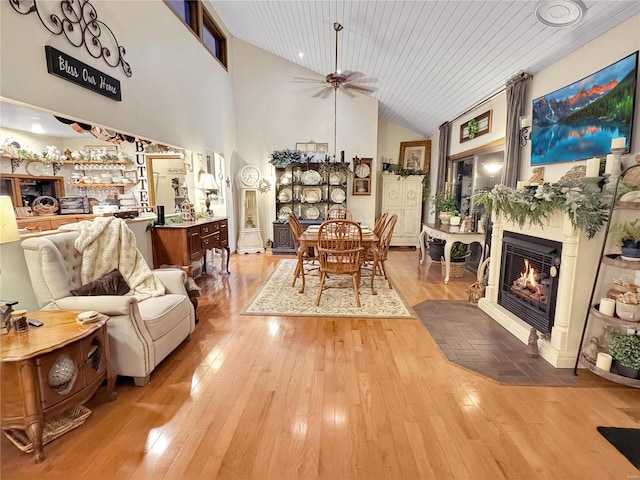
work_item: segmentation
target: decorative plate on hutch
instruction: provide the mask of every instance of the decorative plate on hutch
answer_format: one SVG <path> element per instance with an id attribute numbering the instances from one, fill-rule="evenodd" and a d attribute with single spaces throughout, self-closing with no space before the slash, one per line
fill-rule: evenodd
<path id="1" fill-rule="evenodd" d="M 318 171 L 312 170 L 306 170 L 301 176 L 301 180 L 304 185 L 318 185 L 322 183 L 322 178 Z"/>
<path id="2" fill-rule="evenodd" d="M 307 219 L 313 220 L 318 219 L 320 215 L 320 211 L 315 207 L 308 207 L 305 211 L 305 215 Z"/>
<path id="3" fill-rule="evenodd" d="M 303 189 L 303 197 L 307 203 L 315 203 L 321 201 L 322 197 L 322 193 L 320 187 L 308 187 Z"/>
<path id="4" fill-rule="evenodd" d="M 291 188 L 286 187 L 288 188 L 284 188 L 279 192 L 278 197 L 279 201 L 284 203 L 289 202 L 292 200 L 292 192 Z"/>
<path id="5" fill-rule="evenodd" d="M 283 206 L 279 211 L 280 216 L 284 216 L 285 217 L 289 215 L 292 211 L 290 207 L 287 206 Z"/>
<path id="6" fill-rule="evenodd" d="M 280 183 L 283 185 L 290 185 L 292 182 L 292 174 L 290 173 L 284 173 L 280 178 Z"/>
<path id="7" fill-rule="evenodd" d="M 345 200 L 346 196 L 345 192 L 341 188 L 337 188 L 333 190 L 332 189 L 331 196 L 330 194 L 331 200 L 335 203 L 341 203 Z"/>
<path id="8" fill-rule="evenodd" d="M 346 182 L 346 174 L 343 172 L 332 172 L 331 174 L 330 172 L 329 183 L 332 185 L 340 185 Z"/>

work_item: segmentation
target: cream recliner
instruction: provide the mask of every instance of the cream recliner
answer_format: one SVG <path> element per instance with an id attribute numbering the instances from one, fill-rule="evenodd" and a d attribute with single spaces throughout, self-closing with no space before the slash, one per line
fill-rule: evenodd
<path id="1" fill-rule="evenodd" d="M 81 286 L 80 274 L 82 254 L 73 246 L 79 232 L 63 232 L 26 239 L 22 243 L 34 293 L 41 309 L 95 310 L 111 317 L 107 324 L 111 365 L 118 375 L 134 377 L 135 385 L 145 386 L 154 368 L 184 340 L 188 340 L 195 327 L 195 312 L 184 285 L 187 275 L 179 269 L 157 269 L 152 271 L 165 287 L 165 295 L 151 297 L 141 301 L 132 296 L 73 296 L 70 291 Z"/>

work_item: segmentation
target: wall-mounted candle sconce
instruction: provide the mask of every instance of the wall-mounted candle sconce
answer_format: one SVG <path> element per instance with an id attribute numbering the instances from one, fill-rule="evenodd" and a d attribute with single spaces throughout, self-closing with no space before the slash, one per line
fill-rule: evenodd
<path id="1" fill-rule="evenodd" d="M 522 116 L 519 118 L 520 128 L 520 146 L 522 147 L 526 146 L 527 143 L 530 138 L 530 130 L 531 126 L 530 123 L 530 119 L 526 116 Z"/>

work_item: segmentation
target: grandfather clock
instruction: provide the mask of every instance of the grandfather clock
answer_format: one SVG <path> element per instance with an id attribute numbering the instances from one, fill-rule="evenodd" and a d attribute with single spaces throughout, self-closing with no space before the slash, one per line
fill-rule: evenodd
<path id="1" fill-rule="evenodd" d="M 264 250 L 260 227 L 257 201 L 258 191 L 258 183 L 260 179 L 260 172 L 254 165 L 247 165 L 240 170 L 239 178 L 241 193 L 241 213 L 240 217 L 241 221 L 237 250 L 239 254 L 250 253 L 263 253 Z"/>

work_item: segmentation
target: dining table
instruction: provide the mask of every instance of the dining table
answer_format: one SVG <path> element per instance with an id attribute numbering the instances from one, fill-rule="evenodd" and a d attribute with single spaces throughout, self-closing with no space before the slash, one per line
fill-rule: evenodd
<path id="1" fill-rule="evenodd" d="M 304 252 L 309 248 L 317 248 L 320 225 L 311 225 L 299 236 L 299 246 L 297 251 L 298 269 L 301 273 L 302 285 L 299 293 L 304 293 L 305 285 L 305 275 L 303 266 Z M 379 238 L 375 234 L 370 227 L 365 226 L 361 226 L 362 232 L 362 246 L 364 250 L 370 252 L 373 258 L 373 266 L 370 284 L 372 295 L 376 295 L 377 293 L 374 288 L 374 283 L 375 273 L 378 266 L 379 252 L 378 246 L 379 242 Z"/>

